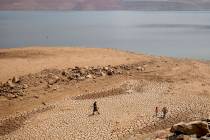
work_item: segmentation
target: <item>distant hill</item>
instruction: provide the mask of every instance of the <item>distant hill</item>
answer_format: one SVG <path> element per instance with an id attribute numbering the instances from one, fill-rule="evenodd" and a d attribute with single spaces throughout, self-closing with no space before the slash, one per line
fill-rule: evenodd
<path id="1" fill-rule="evenodd" d="M 210 10 L 210 0 L 0 0 L 0 10 Z"/>

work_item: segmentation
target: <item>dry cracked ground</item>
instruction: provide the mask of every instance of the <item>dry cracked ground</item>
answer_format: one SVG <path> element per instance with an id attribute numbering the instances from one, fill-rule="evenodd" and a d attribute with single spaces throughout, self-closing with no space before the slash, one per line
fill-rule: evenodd
<path id="1" fill-rule="evenodd" d="M 56 69 L 55 73 L 51 72 L 62 80 L 49 85 L 49 82 L 45 82 L 40 74 L 41 68 L 37 66 L 30 75 L 25 74 L 29 71 L 25 65 L 25 70 L 22 74 L 22 80 L 29 86 L 24 90 L 23 95 L 12 98 L 8 98 L 6 94 L 9 90 L 0 96 L 1 101 L 0 106 L 1 111 L 0 116 L 0 139 L 72 139 L 98 140 L 123 139 L 146 139 L 143 135 L 162 129 L 168 128 L 172 125 L 181 121 L 186 122 L 203 118 L 209 117 L 210 113 L 210 66 L 209 62 L 164 57 L 160 57 L 141 55 L 113 50 L 103 50 L 103 54 L 99 54 L 107 57 L 101 57 L 98 61 L 103 60 L 103 64 L 99 66 L 98 62 L 91 64 L 88 62 L 87 66 L 97 66 L 97 68 L 85 68 L 85 79 L 81 73 L 83 65 L 75 64 L 79 70 L 79 77 L 76 70 L 76 77 L 72 77 L 72 73 L 70 73 L 71 77 L 66 79 L 66 74 L 62 77 Z M 167 107 L 169 111 L 163 120 L 161 110 L 155 117 L 155 109 L 156 105 L 160 108 Z M 92 105 L 95 100 L 99 108 L 100 115 L 92 115 Z M 23 80 L 29 78 L 38 75 L 39 78 L 32 79 L 33 82 L 42 81 L 41 84 L 33 84 Z M 27 59 L 31 60 L 31 65 L 41 59 L 40 57 L 34 60 L 25 57 L 17 61 L 24 61 Z M 125 54 L 121 53 L 125 53 L 128 58 L 123 60 L 116 56 Z M 15 59 L 7 56 L 4 61 L 11 61 Z M 108 56 L 115 54 L 111 63 Z M 93 50 L 89 51 L 84 49 L 85 53 L 90 52 L 90 57 Z M 63 66 L 61 71 L 69 72 Z M 69 67 L 73 68 L 75 63 L 71 63 Z M 13 76 L 8 71 L 9 79 Z M 79 60 L 84 63 L 86 58 Z M 71 71 L 75 72 L 75 69 L 67 69 Z M 98 77 L 98 69 L 101 72 Z M 60 60 L 55 58 L 54 62 Z M 5 82 L 5 75 L 2 81 Z M 54 58 L 48 58 L 49 61 Z M 7 84 L 2 84 L 1 89 L 2 87 Z M 58 61 L 56 64 L 61 65 Z M 71 52 L 75 50 L 67 50 Z"/>

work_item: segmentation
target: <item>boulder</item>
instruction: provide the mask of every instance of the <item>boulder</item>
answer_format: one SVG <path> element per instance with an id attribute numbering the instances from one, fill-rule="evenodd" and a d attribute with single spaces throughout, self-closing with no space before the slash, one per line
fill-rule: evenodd
<path id="1" fill-rule="evenodd" d="M 181 134 L 188 135 L 194 135 L 194 133 L 197 137 L 201 137 L 204 136 L 209 133 L 208 124 L 207 122 L 201 121 L 193 121 L 195 122 L 185 123 L 181 122 L 181 123 L 176 124 L 173 126 L 172 127 L 170 131 L 173 133 L 177 134 L 177 135 Z"/>

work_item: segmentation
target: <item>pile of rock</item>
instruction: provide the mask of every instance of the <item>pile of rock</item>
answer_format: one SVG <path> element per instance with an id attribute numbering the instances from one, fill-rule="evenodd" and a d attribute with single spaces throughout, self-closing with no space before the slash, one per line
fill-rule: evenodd
<path id="1" fill-rule="evenodd" d="M 0 96 L 5 96 L 11 99 L 12 98 L 17 98 L 19 96 L 23 96 L 25 90 L 28 86 L 25 84 L 21 84 L 21 79 L 17 77 L 12 77 L 14 78 L 10 79 L 5 83 L 0 85 Z"/>
<path id="2" fill-rule="evenodd" d="M 105 67 L 101 67 L 97 66 L 99 67 L 87 67 L 89 68 L 83 67 L 76 67 L 72 69 L 69 69 L 62 71 L 62 75 L 66 77 L 70 80 L 81 80 L 94 78 L 108 75 L 109 76 L 117 74 L 122 74 L 122 70 L 121 67 L 115 67 L 109 66 Z"/>
<path id="3" fill-rule="evenodd" d="M 210 125 L 210 120 L 208 119 L 201 121 L 196 121 L 188 123 L 184 123 L 182 122 L 174 125 L 170 130 L 173 134 L 167 138 L 170 140 L 210 140 L 210 129 L 209 131 Z"/>
<path id="4" fill-rule="evenodd" d="M 139 70 L 144 70 L 143 68 L 139 69 L 139 65 L 128 65 L 110 66 L 111 65 L 104 67 L 100 66 L 94 67 L 78 67 L 70 68 L 62 70 L 54 69 L 47 69 L 42 71 L 38 73 L 25 75 L 18 78 L 19 77 L 14 77 L 3 84 L 0 84 L 0 96 L 4 96 L 10 98 L 15 98 L 19 96 L 23 96 L 26 93 L 31 89 L 35 90 L 38 89 L 44 89 L 53 87 L 53 85 L 69 84 L 70 81 L 79 81 L 87 79 L 94 79 L 98 77 L 116 75 L 125 73 L 130 70 L 132 69 Z"/>

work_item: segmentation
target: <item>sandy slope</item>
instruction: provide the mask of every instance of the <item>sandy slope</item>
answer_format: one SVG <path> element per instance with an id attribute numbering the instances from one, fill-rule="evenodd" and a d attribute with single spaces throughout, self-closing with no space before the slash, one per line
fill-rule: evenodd
<path id="1" fill-rule="evenodd" d="M 66 47 L 53 48 L 39 47 L 40 48 L 34 47 L 29 48 L 4 49 L 0 49 L 0 67 L 1 65 L 0 73 L 0 81 L 5 81 L 14 76 L 23 75 L 30 73 L 38 72 L 44 69 L 55 68 L 61 69 L 66 68 L 77 66 L 87 66 L 108 65 L 116 65 L 136 62 L 140 60 L 141 62 L 149 58 L 141 55 L 132 54 L 117 50 L 109 49 L 86 48 Z"/>
<path id="2" fill-rule="evenodd" d="M 25 49 L 21 49 L 1 50 L 1 52 L 8 52 L 0 55 L 0 63 L 6 62 L 13 65 L 6 66 L 6 64 L 3 65 L 4 72 L 8 75 L 1 79 L 5 80 L 16 74 L 24 74 L 37 72 L 44 68 L 60 68 L 76 66 L 111 65 L 134 63 L 134 67 L 129 70 L 124 70 L 124 74 L 100 77 L 93 79 L 87 79 L 83 81 L 78 81 L 65 85 L 60 84 L 56 90 L 50 90 L 34 87 L 30 90 L 28 94 L 22 97 L 10 100 L 0 96 L 0 138 L 3 139 L 81 139 L 141 139 L 141 135 L 161 129 L 167 128 L 174 123 L 181 121 L 188 121 L 210 116 L 210 67 L 209 63 L 192 60 L 182 60 L 164 57 L 156 57 L 143 55 L 139 55 L 108 49 L 102 49 L 62 48 L 47 48 L 43 49 L 37 48 L 33 48 Z M 154 116 L 154 110 L 156 106 L 162 107 L 167 106 L 170 110 L 165 120 Z M 90 116 L 92 110 L 91 105 L 97 99 L 101 115 Z M 114 95 L 118 89 L 123 89 L 123 94 Z M 141 71 L 136 69 L 136 63 L 145 69 Z M 14 70 L 15 66 L 19 69 L 19 73 Z M 107 97 L 105 95 L 113 95 Z M 39 65 L 34 65 L 40 62 Z"/>

